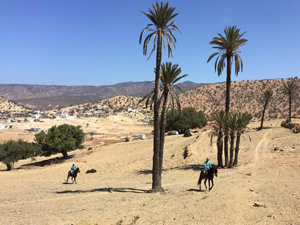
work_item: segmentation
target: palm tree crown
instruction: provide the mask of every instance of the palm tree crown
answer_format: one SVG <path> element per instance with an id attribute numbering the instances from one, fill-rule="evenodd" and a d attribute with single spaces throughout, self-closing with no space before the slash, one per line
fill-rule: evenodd
<path id="1" fill-rule="evenodd" d="M 283 83 L 283 84 L 281 92 L 285 95 L 292 96 L 290 97 L 295 97 L 299 88 L 299 87 L 295 79 L 291 79 L 293 80 L 288 81 L 285 83 Z"/>
<path id="2" fill-rule="evenodd" d="M 160 73 L 161 80 L 160 87 L 161 91 L 161 95 L 159 99 L 160 102 L 164 102 L 165 97 L 165 93 L 171 97 L 170 102 L 171 108 L 175 108 L 176 104 L 179 112 L 181 108 L 178 93 L 175 91 L 180 90 L 178 91 L 184 92 L 184 91 L 177 82 L 188 75 L 186 75 L 188 74 L 180 75 L 182 71 L 178 64 L 176 64 L 172 65 L 171 61 L 166 63 L 162 63 Z M 154 90 L 152 92 L 143 97 L 143 99 L 139 101 L 141 102 L 146 99 L 146 107 L 149 105 L 151 108 L 152 106 L 154 94 Z"/>
<path id="3" fill-rule="evenodd" d="M 157 38 L 161 37 L 161 44 L 162 42 L 165 50 L 165 40 L 166 38 L 168 50 L 168 57 L 172 56 L 172 48 L 171 44 L 175 48 L 176 39 L 172 32 L 172 31 L 176 30 L 180 32 L 179 28 L 175 25 L 175 21 L 170 21 L 179 14 L 178 13 L 174 13 L 175 7 L 169 7 L 168 1 L 165 5 L 162 1 L 160 5 L 157 1 L 155 5 L 153 3 L 153 9 L 148 9 L 149 13 L 141 12 L 149 18 L 152 22 L 152 24 L 148 24 L 143 30 L 140 35 L 139 43 L 141 44 L 143 35 L 145 31 L 149 31 L 151 33 L 144 39 L 143 50 L 143 54 L 147 56 L 147 45 L 153 36 L 153 47 L 151 52 L 148 58 L 149 59 L 156 48 L 156 44 Z"/>
<path id="4" fill-rule="evenodd" d="M 218 33 L 219 37 L 214 37 L 210 44 L 215 46 L 213 48 L 217 49 L 219 51 L 215 53 L 214 53 L 208 58 L 207 62 L 209 62 L 213 57 L 217 56 L 215 63 L 215 71 L 219 72 L 218 73 L 218 76 L 220 76 L 225 66 L 225 62 L 228 57 L 232 58 L 231 59 L 231 63 L 233 60 L 235 63 L 235 74 L 238 75 L 239 71 L 243 72 L 243 62 L 239 54 L 242 51 L 238 51 L 239 47 L 243 46 L 249 40 L 243 39 L 242 40 L 242 36 L 247 32 L 240 34 L 240 29 L 239 29 L 235 26 L 228 26 L 230 27 L 224 29 L 225 37 L 222 34 Z"/>

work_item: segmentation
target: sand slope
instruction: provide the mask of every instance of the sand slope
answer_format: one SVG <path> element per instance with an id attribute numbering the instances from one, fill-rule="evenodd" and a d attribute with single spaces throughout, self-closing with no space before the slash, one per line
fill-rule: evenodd
<path id="1" fill-rule="evenodd" d="M 122 142 L 109 145 L 96 145 L 92 151 L 84 150 L 78 150 L 72 153 L 73 158 L 43 166 L 28 165 L 31 160 L 22 160 L 16 164 L 17 169 L 12 172 L 2 171 L 6 168 L 1 164 L 0 179 L 0 224 L 179 224 L 300 224 L 300 191 L 299 187 L 300 161 L 300 134 L 293 134 L 288 130 L 280 127 L 280 120 L 266 122 L 267 129 L 260 131 L 254 131 L 259 124 L 253 122 L 247 133 L 251 138 L 251 142 L 247 139 L 243 139 L 240 154 L 240 166 L 234 169 L 220 169 L 212 191 L 198 191 L 197 182 L 200 168 L 207 156 L 211 159 L 212 163 L 216 163 L 216 148 L 215 143 L 211 147 L 209 141 L 209 131 L 205 131 L 188 138 L 184 138 L 180 136 L 171 136 L 166 138 L 163 179 L 163 186 L 167 191 L 163 194 L 157 194 L 145 193 L 151 188 L 152 148 L 152 139 L 131 141 L 127 143 Z M 141 123 L 138 118 L 115 116 L 102 124 L 103 133 L 111 134 L 123 129 L 123 135 L 129 132 L 126 126 L 130 126 L 130 132 L 135 134 L 151 132 L 152 128 Z M 67 172 L 74 161 L 81 170 L 77 184 L 64 184 Z M 192 155 L 184 160 L 182 156 L 185 146 Z M 91 168 L 97 169 L 97 173 L 89 174 L 84 173 Z M 254 202 L 261 202 L 264 207 L 253 207 Z M 38 157 L 37 162 L 50 158 Z M 93 147 L 93 141 L 88 141 L 89 145 Z M 278 147 L 282 150 L 274 151 L 274 147 Z M 110 124 L 115 126 L 114 131 Z M 84 129 L 93 129 L 89 127 Z"/>

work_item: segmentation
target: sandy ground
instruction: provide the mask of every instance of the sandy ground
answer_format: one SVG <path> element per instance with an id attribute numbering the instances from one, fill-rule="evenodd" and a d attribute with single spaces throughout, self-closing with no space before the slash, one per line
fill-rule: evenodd
<path id="1" fill-rule="evenodd" d="M 215 185 L 211 191 L 200 191 L 196 184 L 198 179 L 200 169 L 206 157 L 210 157 L 212 163 L 216 163 L 216 145 L 210 146 L 209 139 L 209 131 L 204 131 L 187 138 L 180 136 L 170 136 L 166 138 L 162 184 L 166 191 L 162 194 L 146 193 L 151 187 L 152 177 L 151 173 L 152 163 L 152 139 L 124 141 L 124 137 L 150 133 L 152 128 L 139 121 L 140 117 L 119 115 L 111 117 L 107 120 L 95 119 L 75 119 L 67 120 L 76 125 L 82 125 L 86 132 L 97 132 L 92 141 L 86 138 L 86 146 L 92 146 L 93 150 L 78 150 L 71 153 L 72 158 L 65 161 L 57 159 L 61 155 L 56 155 L 49 158 L 39 156 L 34 163 L 29 160 L 22 160 L 16 163 L 16 171 L 7 172 L 4 165 L 0 164 L 0 224 L 120 224 L 187 224 L 300 224 L 300 178 L 300 134 L 292 134 L 290 130 L 280 127 L 280 120 L 266 121 L 267 130 L 255 131 L 259 123 L 252 123 L 242 140 L 239 162 L 239 166 L 233 169 L 219 169 L 218 177 L 214 179 Z M 0 137 L 2 141 L 10 137 L 26 137 L 29 141 L 34 135 L 24 130 L 26 125 L 20 125 L 11 131 L 2 131 Z M 74 161 L 82 172 L 78 175 L 77 184 L 64 184 L 67 172 Z M 44 129 L 55 122 L 49 120 L 39 124 Z M 183 150 L 187 147 L 191 155 L 183 160 Z M 86 174 L 87 169 L 97 169 L 96 173 Z M 263 207 L 254 207 L 254 202 L 260 202 Z M 106 140 L 114 140 L 119 143 L 111 144 Z M 56 125 L 67 121 L 59 119 Z M 251 138 L 251 143 L 248 138 L 248 134 Z M 275 147 L 280 149 L 274 152 Z M 88 127 L 83 125 L 89 123 Z"/>

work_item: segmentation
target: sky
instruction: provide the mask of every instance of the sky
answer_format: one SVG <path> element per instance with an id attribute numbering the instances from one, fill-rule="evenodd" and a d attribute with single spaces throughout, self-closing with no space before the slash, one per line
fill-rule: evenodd
<path id="1" fill-rule="evenodd" d="M 108 1 L 96 0 L 0 0 L 0 84 L 7 84 L 78 85 L 108 85 L 131 81 L 149 81 L 154 80 L 155 52 L 147 62 L 148 56 L 143 56 L 142 47 L 139 43 L 139 35 L 150 21 L 140 10 L 147 12 L 155 1 L 149 0 L 112 0 Z M 179 64 L 183 74 L 188 74 L 184 81 L 188 80 L 199 83 L 209 83 L 224 82 L 226 78 L 226 70 L 218 77 L 214 69 L 214 61 L 207 63 L 208 57 L 215 52 L 209 42 L 219 33 L 223 33 L 225 26 L 236 25 L 242 32 L 246 32 L 244 36 L 248 41 L 246 45 L 241 47 L 241 57 L 244 63 L 244 70 L 238 76 L 232 75 L 232 80 L 254 80 L 284 78 L 299 76 L 300 70 L 299 54 L 300 50 L 300 0 L 217 0 L 213 1 L 195 0 L 170 0 L 169 5 L 176 8 L 175 12 L 180 14 L 173 19 L 182 33 L 175 33 L 177 40 L 176 47 L 173 51 L 173 58 L 167 58 L 167 51 L 163 51 L 163 57 L 162 62 L 170 62 Z M 153 46 L 151 42 L 149 49 Z"/>

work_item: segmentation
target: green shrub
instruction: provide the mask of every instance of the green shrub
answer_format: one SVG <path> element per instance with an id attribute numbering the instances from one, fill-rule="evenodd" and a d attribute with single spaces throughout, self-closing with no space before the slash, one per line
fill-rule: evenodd
<path id="1" fill-rule="evenodd" d="M 192 136 L 191 131 L 190 130 L 186 130 L 183 137 L 188 137 Z"/>
<path id="2" fill-rule="evenodd" d="M 6 164 L 8 172 L 9 171 L 14 169 L 14 163 L 22 159 L 24 159 L 37 156 L 40 152 L 40 146 L 34 143 L 29 143 L 19 139 L 20 140 L 16 141 L 11 140 L 1 145 L 0 146 L 0 161 L 5 164 Z"/>
<path id="3" fill-rule="evenodd" d="M 205 117 L 204 113 L 202 111 L 196 112 L 195 108 L 189 107 L 183 109 L 181 115 L 180 115 L 178 111 L 170 111 L 167 113 L 166 126 L 166 131 L 173 130 L 177 130 L 180 134 L 184 134 L 187 130 L 195 128 L 200 128 L 206 125 L 207 124 L 207 120 Z"/>
<path id="4" fill-rule="evenodd" d="M 67 152 L 80 148 L 82 148 L 82 145 L 81 145 L 84 140 L 84 133 L 80 126 L 75 126 L 66 124 L 62 124 L 64 125 L 50 127 L 47 132 L 42 131 L 35 135 L 36 142 L 41 145 L 41 155 L 45 156 L 49 156 L 53 154 L 59 153 L 63 153 L 64 158 L 68 158 L 68 156 Z"/>
<path id="5" fill-rule="evenodd" d="M 130 141 L 129 137 L 126 137 L 125 140 L 125 142 L 129 142 Z"/>

